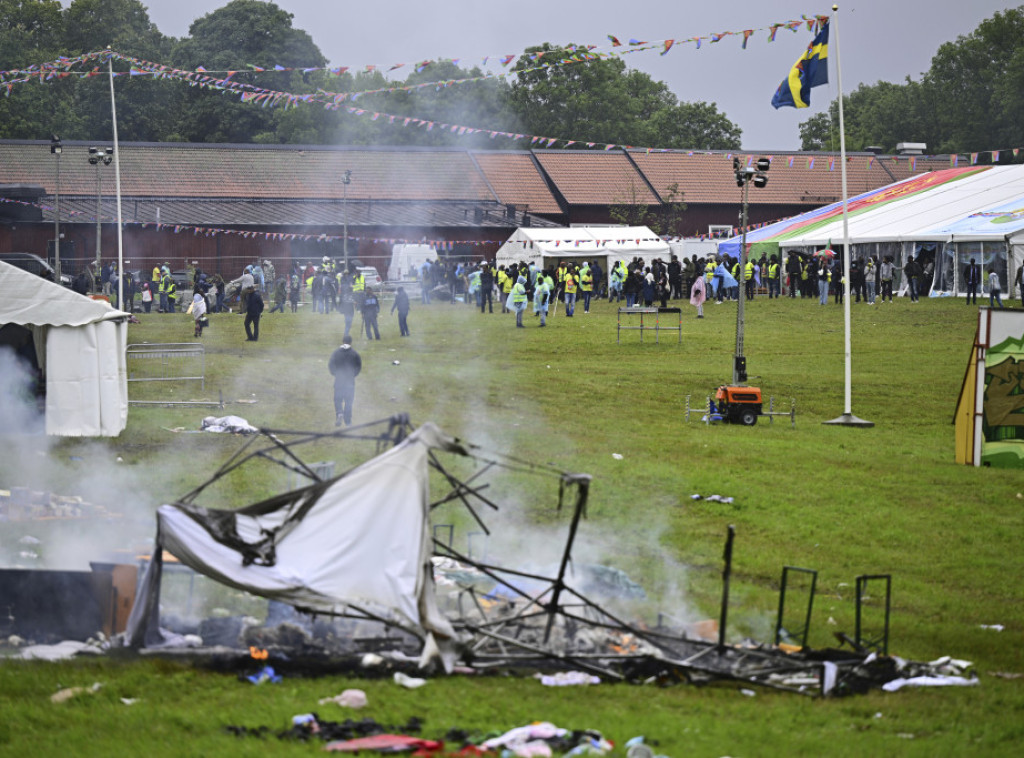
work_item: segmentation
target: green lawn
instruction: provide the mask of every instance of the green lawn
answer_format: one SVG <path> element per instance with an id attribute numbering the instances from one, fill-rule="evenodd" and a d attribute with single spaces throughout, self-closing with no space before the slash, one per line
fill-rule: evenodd
<path id="1" fill-rule="evenodd" d="M 1024 741 L 1024 680 L 993 677 L 990 672 L 1022 673 L 1024 478 L 1019 471 L 968 468 L 954 464 L 952 417 L 976 324 L 978 311 L 950 298 L 853 307 L 853 411 L 877 425 L 869 430 L 822 425 L 843 411 L 843 312 L 810 300 L 759 299 L 747 305 L 745 350 L 752 380 L 785 411 L 795 399 L 796 427 L 787 418 L 749 428 L 685 421 L 686 397 L 698 409 L 715 386 L 730 379 L 735 336 L 735 304 L 707 305 L 703 321 L 685 304 L 682 337 L 623 332 L 617 345 L 615 306 L 597 302 L 590 315 L 554 316 L 543 330 L 528 313 L 526 329 L 516 330 L 512 316 L 484 315 L 466 305 L 412 303 L 409 338 L 398 338 L 397 317 L 381 313 L 382 341 L 354 340 L 365 365 L 357 384 L 355 423 L 403 412 L 486 448 L 595 477 L 579 543 L 587 558 L 621 567 L 673 614 L 689 618 L 717 617 L 725 527 L 736 525 L 729 636 L 768 639 L 773 628 L 782 566 L 795 565 L 820 571 L 810 638 L 815 648 L 835 644 L 834 631 L 853 632 L 853 581 L 858 574 L 893 574 L 892 653 L 921 661 L 946 655 L 975 661 L 981 686 L 821 700 L 763 691 L 745 697 L 736 685 L 660 688 L 624 685 L 548 690 L 529 678 L 450 677 L 409 692 L 390 682 L 331 677 L 255 687 L 235 678 L 168 663 L 112 660 L 0 665 L 0 755 L 246 755 L 311 753 L 315 746 L 235 738 L 221 731 L 229 723 L 286 729 L 292 715 L 313 710 L 340 721 L 348 714 L 315 703 L 353 685 L 367 690 L 371 705 L 363 714 L 394 725 L 422 715 L 425 736 L 440 736 L 451 726 L 500 731 L 539 718 L 571 728 L 598 728 L 618 744 L 640 733 L 658 741 L 665 755 L 1019 755 Z M 129 548 L 152 535 L 154 507 L 200 483 L 241 444 L 239 438 L 170 432 L 197 429 L 202 416 L 223 412 L 199 408 L 132 407 L 127 429 L 117 440 L 2 440 L 1 486 L 21 484 L 70 494 L 88 491 L 125 514 L 118 528 L 53 527 L 62 538 L 40 547 L 45 559 L 58 566 L 113 547 Z M 340 316 L 265 314 L 259 343 L 245 343 L 240 315 L 213 315 L 206 335 L 206 386 L 131 387 L 133 397 L 226 399 L 226 410 L 267 428 L 333 429 L 332 385 L 325 362 L 342 337 Z M 564 534 L 569 511 L 555 512 L 556 499 L 529 486 L 506 501 L 510 519 L 523 528 L 522 553 L 530 556 L 537 533 Z M 129 343 L 192 341 L 190 317 L 150 315 L 129 330 Z M 281 483 L 266 472 L 239 476 L 217 496 L 225 507 L 249 502 Z M 104 683 L 100 692 L 57 706 L 47 699 L 59 687 Z M 28 527 L 10 523 L 0 533 L 0 550 L 10 550 Z M 352 454 L 323 445 L 309 457 L 346 463 Z M 732 496 L 731 504 L 691 500 L 693 493 Z M 455 515 L 457 547 L 465 547 L 466 524 Z M 981 629 L 981 624 L 1004 624 L 1003 632 Z"/>

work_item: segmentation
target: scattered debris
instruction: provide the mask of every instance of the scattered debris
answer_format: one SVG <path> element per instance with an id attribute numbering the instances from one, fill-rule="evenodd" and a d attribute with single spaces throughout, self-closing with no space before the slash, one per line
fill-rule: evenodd
<path id="1" fill-rule="evenodd" d="M 408 689 L 416 689 L 428 683 L 426 679 L 411 677 L 399 671 L 394 673 L 393 678 L 395 683 L 400 685 Z"/>
<path id="2" fill-rule="evenodd" d="M 252 683 L 258 685 L 268 682 L 275 683 L 282 681 L 282 677 L 276 674 L 272 666 L 265 666 L 256 674 L 245 677 Z"/>
<path id="3" fill-rule="evenodd" d="M 593 685 L 600 684 L 602 680 L 598 676 L 578 671 L 568 671 L 549 675 L 538 673 L 534 675 L 545 686 L 564 686 Z"/>
<path id="4" fill-rule="evenodd" d="M 82 694 L 92 694 L 98 691 L 102 686 L 99 682 L 95 682 L 89 687 L 77 686 L 63 689 L 51 695 L 50 700 L 53 703 L 62 703 L 67 701 Z"/>
<path id="5" fill-rule="evenodd" d="M 694 494 L 690 496 L 692 500 L 704 500 L 710 502 L 719 502 L 725 504 L 730 504 L 734 502 L 734 498 L 732 497 L 721 496 L 716 494 L 710 495 L 705 497 L 699 494 Z"/>
<path id="6" fill-rule="evenodd" d="M 369 703 L 366 694 L 363 690 L 355 689 L 347 689 L 340 694 L 333 697 L 323 698 L 318 701 L 321 705 L 329 703 L 335 703 L 340 706 L 356 709 L 360 709 L 364 707 Z"/>
<path id="7" fill-rule="evenodd" d="M 254 434 L 260 432 L 257 428 L 249 424 L 247 420 L 238 416 L 228 415 L 229 416 L 217 417 L 210 416 L 204 418 L 201 423 L 201 430 L 206 432 L 241 434 Z"/>
<path id="8" fill-rule="evenodd" d="M 1005 627 L 1001 624 L 981 624 L 979 628 L 986 630 L 990 630 L 994 631 L 999 632 L 1003 631 Z"/>
<path id="9" fill-rule="evenodd" d="M 623 456 L 621 454 L 617 453 L 612 453 L 612 455 L 613 459 L 618 460 L 623 460 Z"/>

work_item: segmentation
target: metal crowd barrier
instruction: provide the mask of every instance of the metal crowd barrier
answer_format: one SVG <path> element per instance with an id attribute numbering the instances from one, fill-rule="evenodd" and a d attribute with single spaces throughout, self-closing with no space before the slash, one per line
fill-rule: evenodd
<path id="1" fill-rule="evenodd" d="M 145 343 L 128 345 L 126 351 L 126 360 L 128 368 L 128 382 L 193 381 L 200 381 L 201 390 L 205 390 L 205 347 L 198 343 Z"/>

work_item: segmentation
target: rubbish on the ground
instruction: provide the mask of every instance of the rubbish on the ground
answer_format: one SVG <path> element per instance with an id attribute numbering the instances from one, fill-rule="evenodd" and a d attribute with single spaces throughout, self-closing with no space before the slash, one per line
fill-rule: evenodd
<path id="1" fill-rule="evenodd" d="M 275 683 L 282 681 L 282 677 L 277 674 L 271 666 L 264 666 L 258 673 L 246 677 L 251 683 L 258 685 L 268 682 Z"/>
<path id="2" fill-rule="evenodd" d="M 618 460 L 623 460 L 623 456 L 621 454 L 617 453 L 613 453 L 612 455 L 613 459 Z"/>
<path id="3" fill-rule="evenodd" d="M 355 709 L 359 709 L 364 707 L 369 703 L 366 694 L 363 690 L 355 689 L 347 689 L 340 694 L 333 697 L 319 699 L 319 704 L 335 703 L 342 707 L 347 707 Z"/>
<path id="4" fill-rule="evenodd" d="M 982 629 L 995 631 L 1000 632 L 1004 630 L 1004 625 L 1000 624 L 981 624 L 980 627 Z"/>
<path id="5" fill-rule="evenodd" d="M 730 504 L 734 502 L 734 498 L 730 496 L 723 496 L 715 494 L 707 496 L 703 496 L 699 494 L 693 494 L 690 499 L 697 500 L 703 500 L 711 502 L 719 502 L 725 504 Z"/>
<path id="6" fill-rule="evenodd" d="M 539 722 L 514 728 L 497 737 L 484 741 L 480 746 L 487 749 L 502 747 L 515 748 L 536 740 L 545 740 L 557 737 L 563 737 L 569 733 L 567 729 L 557 727 L 549 722 Z"/>
<path id="7" fill-rule="evenodd" d="M 384 661 L 383 657 L 374 653 L 367 653 L 362 656 L 360 664 L 362 667 L 367 668 L 375 667 L 381 665 Z"/>
<path id="8" fill-rule="evenodd" d="M 66 640 L 53 645 L 32 645 L 22 648 L 17 657 L 26 660 L 44 660 L 51 661 L 68 660 L 80 653 L 87 652 L 95 653 L 97 651 L 85 642 L 74 640 Z"/>
<path id="9" fill-rule="evenodd" d="M 551 675 L 539 674 L 535 675 L 540 681 L 542 685 L 549 686 L 570 686 L 600 684 L 601 680 L 598 676 L 578 671 L 569 671 L 567 672 L 561 672 Z"/>
<path id="10" fill-rule="evenodd" d="M 41 544 L 41 540 L 29 535 L 25 535 L 18 540 L 18 543 L 24 545 L 37 545 Z"/>
<path id="11" fill-rule="evenodd" d="M 362 750 L 382 752 L 398 752 L 417 751 L 417 754 L 422 755 L 443 749 L 445 743 L 437 741 L 423 739 L 404 735 L 380 734 L 371 736 L 331 742 L 324 746 L 324 751 L 335 752 L 358 752 Z"/>
<path id="12" fill-rule="evenodd" d="M 130 706 L 138 702 L 138 698 L 121 697 L 120 700 L 125 706 Z"/>
<path id="13" fill-rule="evenodd" d="M 740 693 L 748 697 L 753 697 L 756 695 L 756 691 L 746 688 L 741 688 Z"/>
<path id="14" fill-rule="evenodd" d="M 392 363 L 397 366 L 400 365 L 400 361 L 398 360 L 394 360 Z"/>
<path id="15" fill-rule="evenodd" d="M 408 689 L 415 689 L 421 687 L 427 683 L 426 679 L 411 677 L 399 671 L 400 672 L 395 672 L 393 678 L 396 683 Z"/>
<path id="16" fill-rule="evenodd" d="M 81 694 L 91 694 L 97 692 L 102 686 L 100 683 L 96 682 L 89 687 L 77 686 L 63 689 L 51 695 L 50 700 L 53 703 L 63 703 Z"/>
<path id="17" fill-rule="evenodd" d="M 240 434 L 251 434 L 258 433 L 259 430 L 242 417 L 231 415 L 220 417 L 209 416 L 202 419 L 200 430 L 208 432 Z"/>
<path id="18" fill-rule="evenodd" d="M 1023 673 L 1007 672 L 994 671 L 992 672 L 988 672 L 990 676 L 1011 680 L 1015 679 L 1019 679 L 1024 677 Z"/>
<path id="19" fill-rule="evenodd" d="M 882 690 L 889 692 L 894 692 L 906 686 L 920 687 L 951 686 L 971 686 L 979 684 L 979 680 L 975 678 L 967 678 L 960 676 L 942 675 L 938 676 L 920 676 L 908 678 L 900 678 L 889 681 L 882 685 Z"/>

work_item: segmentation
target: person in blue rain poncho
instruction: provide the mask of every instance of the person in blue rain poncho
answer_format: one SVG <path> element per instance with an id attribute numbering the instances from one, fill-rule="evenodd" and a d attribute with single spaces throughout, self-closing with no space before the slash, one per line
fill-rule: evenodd
<path id="1" fill-rule="evenodd" d="M 537 275 L 534 291 L 534 311 L 540 318 L 539 326 L 542 327 L 546 326 L 546 318 L 548 311 L 552 290 L 551 284 L 553 280 L 542 272 Z"/>
<path id="2" fill-rule="evenodd" d="M 714 270 L 713 285 L 717 305 L 722 303 L 725 292 L 734 288 L 738 288 L 738 282 L 721 262 Z"/>
<path id="3" fill-rule="evenodd" d="M 524 276 L 520 275 L 509 293 L 506 303 L 506 307 L 516 313 L 516 328 L 525 328 L 522 322 L 523 314 L 527 306 L 526 279 Z"/>

